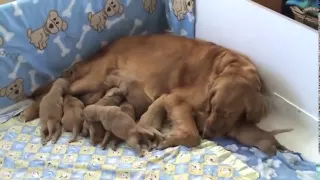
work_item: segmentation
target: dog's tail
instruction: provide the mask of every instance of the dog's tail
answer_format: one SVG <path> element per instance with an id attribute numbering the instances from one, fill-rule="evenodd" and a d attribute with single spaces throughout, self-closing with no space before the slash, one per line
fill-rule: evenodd
<path id="1" fill-rule="evenodd" d="M 31 36 L 32 30 L 30 27 L 27 31 L 27 35 L 30 39 Z"/>
<path id="2" fill-rule="evenodd" d="M 91 11 L 90 13 L 89 11 L 88 16 L 89 21 L 91 21 L 93 15 Z"/>
<path id="3" fill-rule="evenodd" d="M 292 129 L 279 129 L 273 130 L 269 133 L 272 133 L 274 135 L 280 134 L 281 133 L 290 132 L 294 129 L 290 128 Z"/>

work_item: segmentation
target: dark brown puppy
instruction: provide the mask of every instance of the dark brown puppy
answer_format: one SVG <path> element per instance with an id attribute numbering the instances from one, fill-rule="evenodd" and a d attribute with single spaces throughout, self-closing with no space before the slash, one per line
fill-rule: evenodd
<path id="1" fill-rule="evenodd" d="M 235 122 L 229 122 L 223 118 L 216 118 L 212 120 L 212 116 L 216 111 L 213 109 L 224 109 L 213 105 L 207 106 L 215 96 L 213 85 L 216 79 L 222 75 L 233 74 L 234 79 L 241 78 L 251 85 L 251 91 L 255 91 L 257 95 L 253 96 L 255 101 L 247 101 L 253 94 L 246 94 L 239 99 L 246 99 L 246 101 L 240 100 L 243 107 L 255 107 L 254 109 L 245 108 L 245 112 L 250 120 L 259 121 L 264 115 L 256 112 L 263 112 L 264 106 L 264 100 L 257 100 L 262 97 L 263 87 L 261 79 L 255 66 L 247 57 L 215 44 L 200 40 L 195 40 L 177 36 L 167 35 L 149 35 L 145 36 L 135 36 L 123 38 L 109 45 L 89 60 L 78 64 L 75 71 L 74 78 L 70 87 L 70 93 L 77 95 L 90 92 L 94 92 L 100 89 L 103 85 L 106 76 L 117 70 L 133 77 L 143 84 L 146 93 L 151 99 L 155 99 L 166 93 L 168 94 L 167 103 L 173 107 L 168 116 L 173 122 L 179 120 L 188 124 L 180 127 L 180 133 L 170 137 L 181 142 L 187 142 L 189 139 L 195 146 L 200 143 L 200 138 L 192 114 L 193 111 L 203 111 L 208 110 L 211 119 L 209 124 L 216 122 L 221 125 L 215 129 L 217 134 L 224 134 L 225 128 L 232 127 Z M 227 111 L 238 111 L 237 106 L 235 110 L 231 108 Z M 240 121 L 246 121 L 246 119 L 236 117 Z M 225 88 L 229 89 L 229 86 L 220 89 L 220 94 Z"/>
<path id="2" fill-rule="evenodd" d="M 66 132 L 72 132 L 73 134 L 72 138 L 69 141 L 69 143 L 76 141 L 78 135 L 81 133 L 83 126 L 84 121 L 83 110 L 85 106 L 84 105 L 80 100 L 70 95 L 66 95 L 64 98 L 64 103 L 63 108 L 64 114 L 61 120 L 62 126 Z"/>
<path id="3" fill-rule="evenodd" d="M 141 83 L 134 79 L 124 75 L 123 73 L 119 72 L 113 72 L 113 74 L 107 76 L 105 81 L 105 85 L 109 88 L 114 87 L 119 87 L 120 90 L 119 93 L 124 94 L 127 102 L 134 106 L 136 118 L 134 119 L 139 119 L 143 113 L 145 113 L 149 106 L 152 102 L 150 98 L 147 96 Z M 107 92 L 109 93 L 106 93 L 111 95 L 118 92 Z"/>
<path id="4" fill-rule="evenodd" d="M 279 143 L 274 136 L 281 133 L 288 132 L 292 131 L 294 129 L 284 129 L 274 130 L 270 132 L 265 131 L 256 126 L 257 125 L 247 123 L 243 123 L 233 128 L 228 134 L 228 136 L 234 138 L 241 143 L 245 145 L 252 146 L 254 146 L 258 148 L 270 156 L 275 156 L 278 149 L 279 150 L 288 150 L 284 146 Z"/>
<path id="5" fill-rule="evenodd" d="M 101 122 L 94 122 L 90 123 L 85 120 L 82 132 L 82 136 L 90 136 L 91 144 L 95 146 L 100 143 L 102 148 L 105 149 L 108 143 L 109 139 L 107 135 L 105 137 L 105 134 L 113 135 L 110 133 L 105 131 L 103 127 Z M 119 88 L 112 88 L 106 92 L 104 96 L 95 103 L 95 105 L 102 106 L 119 106 L 124 99 L 124 94 L 119 93 L 112 95 L 109 94 L 113 94 L 113 92 L 119 92 Z M 119 144 L 120 143 L 118 139 L 119 138 L 111 138 L 115 140 L 112 144 L 111 148 L 115 149 L 118 143 Z"/>
<path id="6" fill-rule="evenodd" d="M 61 134 L 61 119 L 63 115 L 63 98 L 64 94 L 68 91 L 69 83 L 66 79 L 60 78 L 53 83 L 53 84 L 51 89 L 48 94 L 45 95 L 42 99 L 39 106 L 40 123 L 41 127 L 41 135 L 42 143 L 43 145 L 47 143 L 48 141 L 52 140 L 52 143 L 55 143 L 58 139 Z"/>
<path id="7" fill-rule="evenodd" d="M 107 132 L 104 137 L 103 142 L 102 140 L 101 147 L 104 149 L 106 149 L 107 146 L 110 140 L 111 140 L 111 144 L 110 145 L 111 149 L 116 150 L 118 146 L 122 141 L 123 140 L 119 138 L 112 133 L 111 132 Z M 123 112 L 127 114 L 133 119 L 135 118 L 134 110 L 133 106 L 129 103 L 125 101 L 126 102 L 122 102 L 119 106 L 122 112 Z"/>
<path id="8" fill-rule="evenodd" d="M 141 127 L 137 126 L 134 120 L 130 116 L 123 112 L 122 112 L 120 108 L 116 106 L 106 106 L 90 105 L 85 108 L 84 112 L 85 116 L 89 123 L 92 122 L 101 122 L 106 131 L 109 133 L 108 136 L 112 133 L 119 138 L 126 141 L 127 144 L 134 149 L 135 149 L 138 154 L 141 155 L 141 147 L 139 143 L 141 141 L 141 137 L 145 134 L 151 136 L 155 135 L 150 131 Z"/>

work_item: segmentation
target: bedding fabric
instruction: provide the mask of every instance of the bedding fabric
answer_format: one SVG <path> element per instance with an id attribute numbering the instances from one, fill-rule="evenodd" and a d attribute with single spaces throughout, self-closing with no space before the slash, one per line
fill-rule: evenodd
<path id="1" fill-rule="evenodd" d="M 157 33 L 161 33 L 168 29 L 174 34 L 194 38 L 194 27 L 195 23 L 194 6 L 194 0 L 20 0 L 0 5 L 0 115 L 11 112 L 22 106 L 9 107 L 22 100 L 34 90 L 45 83 L 58 77 L 62 71 L 70 67 L 75 63 L 84 59 L 93 54 L 103 46 L 121 37 L 126 36 Z M 11 118 L 7 114 L 1 118 L 7 120 Z"/>
<path id="2" fill-rule="evenodd" d="M 50 144 L 42 146 L 40 140 L 39 125 L 38 127 L 39 120 L 32 121 L 25 124 L 20 122 L 15 119 L 7 122 L 0 131 L 0 175 L 1 179 L 90 179 L 94 180 L 98 179 L 115 180 L 143 179 L 154 180 L 158 179 L 169 180 L 201 179 L 212 180 L 233 179 L 238 180 L 243 179 L 254 180 L 259 178 L 258 172 L 249 167 L 223 148 L 210 141 L 203 141 L 199 147 L 195 148 L 188 148 L 180 146 L 171 148 L 161 151 L 157 150 L 150 152 L 144 152 L 145 157 L 139 158 L 132 149 L 123 144 L 115 151 L 110 149 L 102 150 L 98 147 L 91 146 L 88 139 L 79 139 L 79 141 L 69 144 L 68 141 L 71 137 L 71 133 L 63 133 L 61 137 L 55 145 Z"/>
<path id="3" fill-rule="evenodd" d="M 249 166 L 258 171 L 260 175 L 259 180 L 316 180 L 320 178 L 317 174 L 316 164 L 309 162 L 305 160 L 297 153 L 280 153 L 279 151 L 275 157 L 269 158 L 262 152 L 258 149 L 254 147 L 249 147 L 242 145 L 231 139 L 219 138 L 214 140 L 217 144 L 223 147 L 231 152 L 238 158 Z"/>

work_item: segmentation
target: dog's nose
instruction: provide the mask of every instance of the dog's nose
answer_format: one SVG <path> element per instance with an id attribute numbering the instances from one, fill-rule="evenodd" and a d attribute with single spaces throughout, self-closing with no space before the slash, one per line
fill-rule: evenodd
<path id="1" fill-rule="evenodd" d="M 19 90 L 15 90 L 14 94 L 15 92 L 15 94 L 19 94 Z"/>
<path id="2" fill-rule="evenodd" d="M 190 6 L 191 6 L 191 2 L 188 2 L 187 5 Z"/>
<path id="3" fill-rule="evenodd" d="M 49 28 L 53 28 L 54 27 L 52 23 L 50 23 Z"/>
<path id="4" fill-rule="evenodd" d="M 109 8 L 108 6 L 107 11 L 110 12 L 111 10 L 110 6 Z"/>

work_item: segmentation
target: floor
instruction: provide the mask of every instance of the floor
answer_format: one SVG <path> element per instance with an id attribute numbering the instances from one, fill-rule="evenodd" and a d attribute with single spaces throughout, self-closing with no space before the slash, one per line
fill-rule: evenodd
<path id="1" fill-rule="evenodd" d="M 311 119 L 306 115 L 299 111 L 278 100 L 277 104 L 278 108 L 271 113 L 268 117 L 261 122 L 258 126 L 266 130 L 280 129 L 287 128 L 291 128 L 295 129 L 291 132 L 280 134 L 276 136 L 280 143 L 284 145 L 289 149 L 302 154 L 302 155 L 306 160 L 320 164 L 320 156 L 318 150 L 318 143 L 319 145 L 318 136 L 318 121 Z"/>

